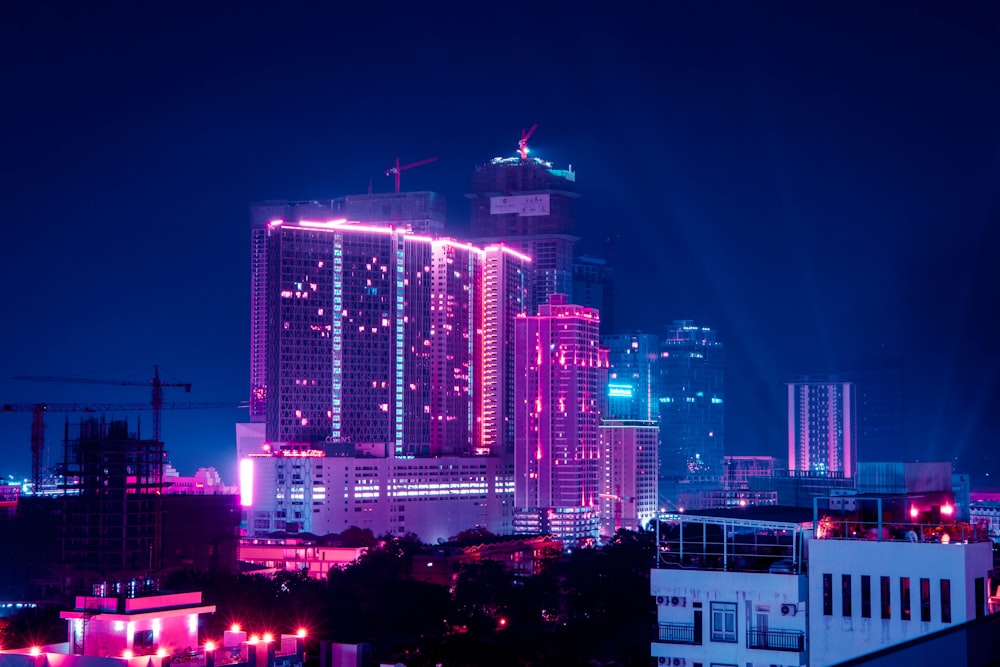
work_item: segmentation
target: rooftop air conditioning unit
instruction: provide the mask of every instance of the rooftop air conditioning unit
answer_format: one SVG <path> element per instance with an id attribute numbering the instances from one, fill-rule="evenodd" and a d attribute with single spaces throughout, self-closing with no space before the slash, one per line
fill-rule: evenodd
<path id="1" fill-rule="evenodd" d="M 781 614 L 784 616 L 793 616 L 797 614 L 798 609 L 797 605 L 791 604 L 781 604 Z"/>
<path id="2" fill-rule="evenodd" d="M 670 658 L 662 656 L 661 655 L 658 659 L 658 664 L 661 665 L 668 665 L 670 661 Z"/>
<path id="3" fill-rule="evenodd" d="M 659 605 L 669 605 L 670 603 L 670 598 L 666 596 L 657 596 L 656 599 L 656 603 Z"/>
<path id="4" fill-rule="evenodd" d="M 680 596 L 673 596 L 670 600 L 671 607 L 672 606 L 686 607 L 686 597 Z"/>
<path id="5" fill-rule="evenodd" d="M 673 658 L 672 662 L 671 664 L 676 667 L 682 667 L 687 664 L 686 663 L 686 659 L 682 658 Z"/>

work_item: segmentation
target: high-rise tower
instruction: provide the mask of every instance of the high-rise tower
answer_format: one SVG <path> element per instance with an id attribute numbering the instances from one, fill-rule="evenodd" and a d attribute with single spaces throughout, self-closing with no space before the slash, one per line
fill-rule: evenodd
<path id="1" fill-rule="evenodd" d="M 515 528 L 529 532 L 550 532 L 569 541 L 596 537 L 600 471 L 599 467 L 598 406 L 607 364 L 607 353 L 600 347 L 598 311 L 568 304 L 565 295 L 556 294 L 540 307 L 538 315 L 518 317 L 515 344 L 518 375 L 515 390 Z"/>
<path id="2" fill-rule="evenodd" d="M 513 370 L 513 317 L 524 312 L 530 258 L 501 246 L 481 248 L 447 239 L 433 239 L 390 226 L 331 221 L 275 221 L 268 224 L 266 285 L 268 322 L 266 332 L 267 440 L 276 443 L 324 444 L 328 450 L 379 456 L 499 454 L 511 438 L 502 415 L 512 410 Z"/>
<path id="3" fill-rule="evenodd" d="M 659 340 L 656 335 L 636 332 L 628 334 L 603 335 L 601 340 L 609 355 L 609 375 L 606 405 L 601 418 L 609 420 L 631 420 L 656 421 L 659 416 L 659 379 L 658 374 Z"/>
<path id="4" fill-rule="evenodd" d="M 522 156 L 513 158 L 495 158 L 475 170 L 472 183 L 470 220 L 472 237 L 483 243 L 501 242 L 532 257 L 535 280 L 529 306 L 533 315 L 536 308 L 547 301 L 548 295 L 558 293 L 571 295 L 573 286 L 573 245 L 579 239 L 572 235 L 572 204 L 576 197 L 575 174 L 572 169 L 556 170 L 550 162 L 527 156 L 526 151 Z"/>
<path id="5" fill-rule="evenodd" d="M 266 368 L 267 342 L 267 230 L 269 221 L 280 220 L 292 223 L 305 220 L 320 221 L 343 219 L 389 225 L 420 234 L 439 236 L 444 232 L 446 209 L 443 197 L 433 192 L 406 192 L 402 193 L 373 193 L 330 199 L 294 201 L 276 200 L 257 202 L 250 205 L 251 231 L 251 324 L 250 413 L 251 421 L 260 422 L 265 421 L 267 388 Z"/>
<path id="6" fill-rule="evenodd" d="M 857 466 L 856 441 L 857 437 L 856 398 L 853 383 L 833 377 L 806 377 L 788 383 L 788 470 L 817 475 L 853 477 Z"/>
<path id="7" fill-rule="evenodd" d="M 724 379 L 725 357 L 723 344 L 718 341 L 714 330 L 685 320 L 674 322 L 661 342 L 661 353 L 658 361 L 660 380 L 660 494 L 668 499 L 675 493 L 670 487 L 672 481 L 685 481 L 692 491 L 720 486 L 723 469 L 724 445 Z"/>

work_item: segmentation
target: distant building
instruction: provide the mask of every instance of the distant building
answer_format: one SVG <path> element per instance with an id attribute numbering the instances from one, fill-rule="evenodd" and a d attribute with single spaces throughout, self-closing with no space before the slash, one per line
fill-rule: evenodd
<path id="1" fill-rule="evenodd" d="M 427 547 L 423 553 L 414 554 L 411 573 L 414 579 L 451 587 L 455 583 L 464 566 L 485 561 L 500 562 L 508 572 L 521 579 L 538 574 L 546 564 L 561 557 L 563 549 L 562 543 L 548 536 L 515 536 L 495 536 L 478 541 L 474 544 L 459 544 L 451 542 Z"/>
<path id="2" fill-rule="evenodd" d="M 353 526 L 370 530 L 377 535 L 415 533 L 425 542 L 432 543 L 473 527 L 481 527 L 498 534 L 511 534 L 513 479 L 504 470 L 502 458 L 489 456 L 458 456 L 391 458 L 380 456 L 336 456 L 317 449 L 272 448 L 244 459 L 241 491 L 247 519 L 247 538 L 265 538 L 273 532 L 325 534 L 340 533 Z"/>
<path id="3" fill-rule="evenodd" d="M 162 494 L 164 450 L 162 442 L 139 439 L 135 433 L 130 433 L 126 422 L 90 418 L 72 426 L 64 447 L 62 495 L 55 498 L 58 507 L 59 572 L 68 593 L 87 589 L 99 580 L 156 576 L 161 570 L 163 506 Z"/>
<path id="4" fill-rule="evenodd" d="M 500 344 L 485 352 L 483 340 L 500 337 L 499 327 L 509 327 L 509 321 L 526 303 L 528 257 L 501 245 L 480 248 L 451 240 L 418 236 L 393 227 L 337 222 L 305 222 L 272 224 L 268 230 L 268 307 L 270 328 L 267 335 L 267 441 L 274 443 L 306 443 L 343 455 L 407 456 L 497 454 L 503 434 L 484 434 L 482 413 L 504 409 L 488 401 L 507 402 L 510 395 L 490 392 L 500 386 L 494 381 L 484 388 L 478 377 L 491 373 L 511 376 L 510 349 Z M 493 418 L 494 429 L 505 425 Z M 483 450 L 484 439 L 494 444 Z"/>
<path id="5" fill-rule="evenodd" d="M 334 199 L 291 201 L 278 199 L 250 204 L 251 234 L 251 389 L 250 413 L 251 421 L 264 421 L 266 416 L 267 352 L 267 263 L 268 223 L 277 220 L 292 222 L 344 219 L 367 223 L 379 223 L 419 234 L 438 236 L 444 231 L 446 209 L 443 197 L 433 192 L 406 192 L 353 195 Z"/>
<path id="6" fill-rule="evenodd" d="M 675 482 L 683 481 L 689 493 L 721 488 L 725 435 L 725 350 L 714 329 L 697 326 L 689 320 L 674 321 L 661 342 L 659 367 L 660 475 L 660 506 L 671 506 L 678 493 Z"/>
<path id="7" fill-rule="evenodd" d="M 203 467 L 198 469 L 192 477 L 182 476 L 173 466 L 168 463 L 164 465 L 163 481 L 164 485 L 163 493 L 169 495 L 235 495 L 239 492 L 236 486 L 228 486 L 224 484 L 218 471 L 213 467 Z"/>
<path id="8" fill-rule="evenodd" d="M 599 314 L 596 310 L 569 304 L 564 295 L 556 294 L 540 307 L 538 315 L 519 317 L 516 323 L 515 355 L 520 372 L 515 389 L 515 533 L 549 533 L 569 544 L 597 537 L 600 450 L 598 437 L 599 397 L 607 365 L 607 353 L 600 347 Z"/>
<path id="9" fill-rule="evenodd" d="M 314 541 L 297 538 L 289 539 L 244 539 L 239 544 L 239 561 L 259 567 L 252 572 L 270 577 L 280 571 L 297 572 L 306 572 L 310 578 L 326 580 L 331 570 L 342 569 L 356 562 L 367 551 L 367 547 L 341 547 L 320 545 Z"/>
<path id="10" fill-rule="evenodd" d="M 615 303 L 614 292 L 614 271 L 606 259 L 585 255 L 575 257 L 573 264 L 573 301 L 581 305 L 597 309 L 601 314 L 601 335 L 606 336 L 612 334 L 615 330 L 614 307 Z"/>
<path id="11" fill-rule="evenodd" d="M 599 429 L 601 465 L 600 520 L 600 535 L 603 540 L 611 539 L 619 529 L 640 530 L 657 514 L 657 475 L 658 424 L 653 421 L 602 420 Z"/>
<path id="12" fill-rule="evenodd" d="M 606 406 L 602 411 L 602 418 L 613 420 L 632 420 L 653 421 L 659 419 L 659 379 L 658 375 L 659 339 L 654 335 L 636 332 L 627 334 L 602 335 L 601 343 L 608 351 L 609 361 Z"/>
<path id="13" fill-rule="evenodd" d="M 573 204 L 577 196 L 573 169 L 555 169 L 551 163 L 532 157 L 515 158 L 496 158 L 476 168 L 472 181 L 472 192 L 469 196 L 471 236 L 480 244 L 503 243 L 531 257 L 534 279 L 529 300 L 529 313 L 535 315 L 537 307 L 545 303 L 551 294 L 573 295 L 573 247 L 578 238 L 573 235 Z"/>
<path id="14" fill-rule="evenodd" d="M 887 356 L 878 358 L 860 360 L 851 365 L 844 365 L 848 369 L 842 376 L 853 383 L 855 388 L 858 450 L 869 460 L 892 461 L 906 460 L 911 455 L 906 447 L 905 414 L 904 366 L 901 359 Z"/>
<path id="15" fill-rule="evenodd" d="M 788 384 L 788 471 L 800 471 L 818 475 L 835 474 L 850 478 L 855 474 L 857 463 L 857 431 L 855 387 L 853 383 L 832 377 L 805 377 Z"/>

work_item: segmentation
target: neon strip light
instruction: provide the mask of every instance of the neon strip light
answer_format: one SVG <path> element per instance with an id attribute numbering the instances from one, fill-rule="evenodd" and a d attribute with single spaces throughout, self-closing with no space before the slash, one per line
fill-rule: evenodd
<path id="1" fill-rule="evenodd" d="M 253 460 L 249 458 L 245 458 L 240 461 L 239 471 L 240 483 L 240 490 L 241 506 L 246 507 L 252 506 L 253 502 L 253 473 L 254 471 Z"/>

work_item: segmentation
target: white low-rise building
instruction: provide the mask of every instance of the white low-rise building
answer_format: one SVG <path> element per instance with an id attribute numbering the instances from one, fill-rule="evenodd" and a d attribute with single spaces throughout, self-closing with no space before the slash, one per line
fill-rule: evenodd
<path id="1" fill-rule="evenodd" d="M 993 565 L 992 546 L 984 532 L 962 523 L 927 524 L 881 520 L 892 515 L 883 509 L 883 498 L 854 498 L 849 517 L 819 518 L 816 538 L 809 543 L 809 630 L 810 664 L 819 667 L 836 664 L 986 615 L 988 611 L 989 579 Z M 868 521 L 854 521 L 858 516 Z"/>
<path id="2" fill-rule="evenodd" d="M 425 542 L 432 543 L 478 526 L 499 534 L 511 533 L 512 525 L 513 479 L 508 469 L 505 473 L 501 458 L 486 456 L 467 457 L 451 456 L 414 458 L 347 457 L 329 456 L 320 450 L 287 447 L 246 457 L 241 462 L 241 498 L 247 517 L 247 538 L 264 537 L 274 532 L 326 534 L 342 532 L 351 527 L 369 529 L 377 535 L 415 533 Z"/>
<path id="3" fill-rule="evenodd" d="M 659 566 L 651 572 L 651 592 L 657 603 L 657 632 L 650 651 L 659 666 L 735 665 L 756 667 L 809 665 L 806 640 L 808 583 L 804 569 L 803 548 L 812 522 L 800 522 L 800 511 L 790 511 L 786 521 L 674 514 L 661 517 L 658 528 Z"/>

